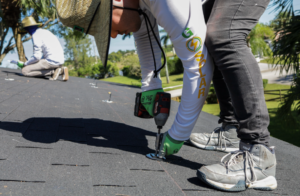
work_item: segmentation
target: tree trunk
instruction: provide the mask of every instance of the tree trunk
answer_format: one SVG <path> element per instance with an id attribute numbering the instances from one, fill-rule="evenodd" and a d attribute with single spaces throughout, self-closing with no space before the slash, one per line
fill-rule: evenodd
<path id="1" fill-rule="evenodd" d="M 26 62 L 26 60 L 23 46 L 22 39 L 21 41 L 22 37 L 21 34 L 18 34 L 18 25 L 17 27 L 13 27 L 13 34 L 16 44 L 18 54 L 19 58 L 20 61 L 25 62 Z"/>
<path id="2" fill-rule="evenodd" d="M 166 76 L 167 84 L 169 84 L 169 75 L 167 61 L 165 65 Z"/>
<path id="3" fill-rule="evenodd" d="M 2 53 L 0 56 L 0 65 L 1 65 L 3 60 L 5 57 L 7 53 Z"/>

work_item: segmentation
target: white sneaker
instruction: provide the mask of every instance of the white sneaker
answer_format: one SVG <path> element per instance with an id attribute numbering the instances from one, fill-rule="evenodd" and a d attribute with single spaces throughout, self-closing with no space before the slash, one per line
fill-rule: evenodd
<path id="1" fill-rule="evenodd" d="M 58 76 L 61 75 L 62 70 L 63 71 L 61 67 L 59 67 L 55 69 L 54 73 L 50 79 L 51 80 L 57 80 Z"/>
<path id="2" fill-rule="evenodd" d="M 63 70 L 62 77 L 63 81 L 68 81 L 69 79 L 68 67 L 62 67 L 62 72 Z"/>
<path id="3" fill-rule="evenodd" d="M 230 152 L 234 151 L 239 150 L 239 146 L 240 140 L 237 136 L 237 127 L 233 125 L 223 123 L 222 127 L 220 127 L 216 128 L 212 133 L 195 133 L 191 134 L 190 139 L 190 143 L 195 146 L 202 149 L 211 150 L 221 151 L 226 152 Z"/>
<path id="4" fill-rule="evenodd" d="M 240 151 L 233 152 L 226 155 L 221 159 L 221 164 L 217 164 L 205 166 L 203 166 L 197 171 L 197 175 L 199 179 L 211 186 L 217 189 L 224 191 L 228 191 L 232 192 L 245 190 L 248 188 L 252 188 L 258 190 L 270 191 L 277 188 L 277 181 L 275 177 L 276 169 L 276 159 L 275 154 L 274 147 L 269 148 L 263 145 L 259 144 L 252 145 L 240 142 Z M 230 157 L 229 159 L 225 160 L 229 155 Z"/>
<path id="5" fill-rule="evenodd" d="M 57 79 L 60 75 L 62 76 L 62 80 L 64 81 L 68 81 L 69 77 L 68 68 L 66 67 L 60 67 L 55 70 L 53 76 L 49 79 L 52 80 L 57 80 Z"/>

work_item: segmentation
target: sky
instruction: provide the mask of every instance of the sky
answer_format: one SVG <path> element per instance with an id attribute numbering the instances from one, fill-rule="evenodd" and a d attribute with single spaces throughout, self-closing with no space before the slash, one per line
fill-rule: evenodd
<path id="1" fill-rule="evenodd" d="M 109 53 L 118 51 L 119 50 L 135 50 L 134 42 L 134 38 L 133 37 L 122 40 L 122 35 L 118 35 L 116 39 L 111 39 L 111 43 Z M 16 51 L 15 52 L 7 54 L 2 63 L 1 67 L 17 68 L 17 66 L 12 64 L 8 63 L 8 60 L 18 60 L 18 55 Z M 275 15 L 276 14 L 271 12 L 271 9 L 267 9 L 262 16 L 259 21 L 259 22 L 264 23 L 268 23 L 272 20 L 274 19 Z M 25 43 L 24 44 L 25 54 L 27 58 L 31 57 L 33 53 L 33 45 L 31 40 Z M 299 11 L 300 7 L 300 1 L 294 1 L 294 9 Z M 58 38 L 63 48 L 65 44 L 65 43 L 63 39 L 62 38 Z M 94 42 L 94 40 L 92 36 L 90 36 L 93 42 Z M 93 46 L 91 46 L 92 48 L 92 52 L 93 50 Z"/>

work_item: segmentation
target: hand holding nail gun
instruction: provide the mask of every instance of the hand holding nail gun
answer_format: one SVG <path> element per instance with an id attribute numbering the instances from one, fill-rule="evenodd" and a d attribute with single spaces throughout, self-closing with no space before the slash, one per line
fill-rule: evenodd
<path id="1" fill-rule="evenodd" d="M 136 98 L 134 115 L 141 118 L 154 118 L 156 124 L 158 129 L 158 133 L 156 139 L 156 154 L 151 154 L 145 155 L 149 158 L 154 159 L 165 159 L 165 155 L 166 156 L 174 154 L 178 152 L 182 146 L 184 142 L 175 140 L 166 132 L 162 135 L 160 132 L 162 128 L 165 124 L 169 116 L 171 100 L 171 94 L 163 92 L 163 89 L 157 89 L 153 90 L 147 91 L 141 93 L 137 93 Z"/>

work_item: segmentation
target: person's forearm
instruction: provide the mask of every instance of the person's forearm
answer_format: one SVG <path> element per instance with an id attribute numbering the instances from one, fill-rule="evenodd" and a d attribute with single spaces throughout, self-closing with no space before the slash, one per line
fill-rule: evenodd
<path id="1" fill-rule="evenodd" d="M 134 37 L 136 42 L 137 50 L 138 55 L 141 66 L 142 80 L 141 79 L 142 87 L 142 91 L 146 91 L 155 89 L 162 88 L 162 83 L 159 74 L 157 78 L 154 78 L 154 73 L 155 65 L 148 36 L 147 31 L 145 24 L 145 21 L 143 20 L 140 30 L 138 32 L 134 33 Z M 157 43 L 151 31 L 150 30 L 150 35 L 154 53 L 155 57 L 156 67 L 157 71 L 161 66 L 161 52 Z M 148 13 L 151 22 L 157 37 L 159 38 L 158 28 L 155 19 L 152 15 Z"/>
<path id="2" fill-rule="evenodd" d="M 162 88 L 162 83 L 159 76 L 156 78 L 154 78 L 154 63 L 153 56 L 151 51 L 148 37 L 143 38 L 145 39 L 140 39 L 138 43 L 137 44 L 137 48 L 141 65 L 142 81 L 141 79 L 142 87 L 142 91 L 146 91 L 154 89 Z M 157 68 L 158 70 L 161 66 L 161 53 L 153 37 L 152 38 L 152 44 L 153 44 L 156 63 Z"/>
<path id="3" fill-rule="evenodd" d="M 32 64 L 33 64 L 39 61 L 40 60 L 35 57 L 33 55 L 29 60 L 24 63 L 25 66 Z"/>

